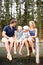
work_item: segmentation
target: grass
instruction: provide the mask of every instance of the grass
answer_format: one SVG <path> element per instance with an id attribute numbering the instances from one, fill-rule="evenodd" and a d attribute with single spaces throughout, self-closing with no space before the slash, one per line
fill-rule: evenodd
<path id="1" fill-rule="evenodd" d="M 23 55 L 21 57 L 18 53 L 19 49 L 18 47 L 17 53 L 18 54 L 14 55 L 13 50 L 13 48 L 11 52 L 13 59 L 11 62 L 6 58 L 6 53 L 7 55 L 6 49 L 4 47 L 0 47 L 0 65 L 37 65 L 35 61 L 35 56 L 31 56 L 33 57 L 29 56 L 29 57 L 25 54 L 27 54 L 26 49 L 24 46 L 22 51 Z M 41 54 L 40 59 L 40 64 L 38 65 L 43 65 L 43 51 L 42 53 L 43 47 L 43 43 L 41 43 L 39 44 L 40 48 L 40 56 Z"/>
<path id="2" fill-rule="evenodd" d="M 38 65 L 35 63 L 35 56 L 33 56 L 32 57 L 30 56 L 28 57 L 28 56 L 26 56 L 27 53 L 26 53 L 26 48 L 24 47 L 22 53 L 24 54 L 21 56 L 18 54 L 18 51 L 17 51 L 17 54 L 15 56 L 13 52 L 13 48 L 11 54 L 12 54 L 13 60 L 11 62 L 6 58 L 6 54 L 7 54 L 6 49 L 2 47 L 0 47 L 0 65 Z M 43 65 L 43 57 L 40 57 L 40 64 L 39 65 Z M 19 50 L 19 49 L 18 49 Z"/>

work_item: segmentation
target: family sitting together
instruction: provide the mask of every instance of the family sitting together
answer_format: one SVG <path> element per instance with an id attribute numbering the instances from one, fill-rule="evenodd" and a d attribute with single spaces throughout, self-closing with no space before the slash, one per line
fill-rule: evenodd
<path id="1" fill-rule="evenodd" d="M 22 49 L 24 45 L 25 44 L 27 51 L 27 56 L 29 56 L 29 44 L 32 49 L 32 53 L 35 53 L 34 45 L 33 42 L 34 42 L 36 37 L 37 37 L 37 29 L 35 25 L 34 21 L 29 21 L 29 26 L 26 26 L 28 25 L 21 27 L 23 26 L 18 26 L 16 29 L 16 25 L 17 21 L 15 19 L 11 19 L 10 22 L 10 24 L 4 27 L 3 31 L 2 32 L 2 42 L 6 43 L 5 44 L 5 46 L 7 53 L 7 57 L 10 61 L 11 59 L 12 61 L 11 50 L 14 45 L 14 54 L 18 53 L 17 52 L 18 47 L 19 45 L 19 54 L 22 55 Z"/>

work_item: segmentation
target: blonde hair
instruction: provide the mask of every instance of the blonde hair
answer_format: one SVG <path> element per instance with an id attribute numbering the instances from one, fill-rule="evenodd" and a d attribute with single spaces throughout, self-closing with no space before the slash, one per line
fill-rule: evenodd
<path id="1" fill-rule="evenodd" d="M 24 31 L 25 30 L 29 30 L 29 26 L 28 25 L 24 25 L 26 26 L 23 26 Z"/>
<path id="2" fill-rule="evenodd" d="M 33 24 L 34 29 L 36 26 L 34 21 L 29 21 L 29 25 Z"/>
<path id="3" fill-rule="evenodd" d="M 19 27 L 17 28 L 22 30 L 22 26 L 17 26 Z"/>

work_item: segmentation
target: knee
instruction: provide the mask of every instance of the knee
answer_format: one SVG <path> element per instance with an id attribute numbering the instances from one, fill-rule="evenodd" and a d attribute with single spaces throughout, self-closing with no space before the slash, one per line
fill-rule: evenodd
<path id="1" fill-rule="evenodd" d="M 28 38 L 28 41 L 31 41 L 31 38 Z"/>
<path id="2" fill-rule="evenodd" d="M 24 41 L 27 42 L 27 38 L 25 38 Z"/>
<path id="3" fill-rule="evenodd" d="M 32 41 L 32 37 L 30 37 L 29 36 L 28 41 Z"/>

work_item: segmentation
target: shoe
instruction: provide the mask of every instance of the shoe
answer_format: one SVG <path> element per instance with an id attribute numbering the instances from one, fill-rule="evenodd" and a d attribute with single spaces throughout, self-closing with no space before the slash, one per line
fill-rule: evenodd
<path id="1" fill-rule="evenodd" d="M 7 54 L 7 59 L 11 61 L 12 59 L 12 58 L 11 54 Z"/>

